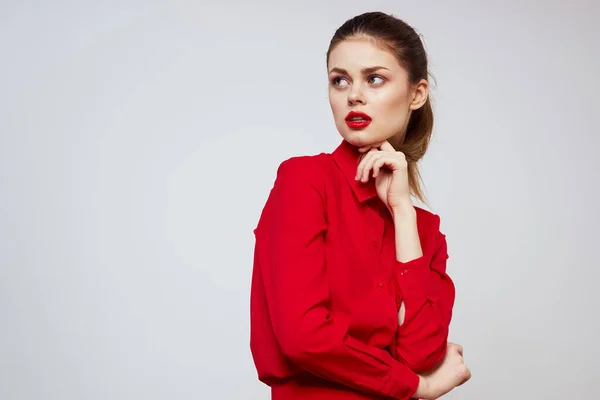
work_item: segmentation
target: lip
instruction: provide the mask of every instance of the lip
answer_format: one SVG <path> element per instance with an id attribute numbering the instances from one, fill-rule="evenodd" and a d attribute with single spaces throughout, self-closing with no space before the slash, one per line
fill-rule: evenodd
<path id="1" fill-rule="evenodd" d="M 367 114 L 362 112 L 356 111 L 352 111 L 347 114 L 345 119 L 346 125 L 352 129 L 363 129 L 367 127 L 372 121 L 371 117 Z M 361 118 L 361 120 L 351 120 L 357 117 Z"/>
<path id="2" fill-rule="evenodd" d="M 372 119 L 368 114 L 362 112 L 356 111 L 350 111 L 347 115 L 345 119 L 347 121 L 351 120 L 352 118 L 359 117 L 369 121 L 373 120 Z"/>

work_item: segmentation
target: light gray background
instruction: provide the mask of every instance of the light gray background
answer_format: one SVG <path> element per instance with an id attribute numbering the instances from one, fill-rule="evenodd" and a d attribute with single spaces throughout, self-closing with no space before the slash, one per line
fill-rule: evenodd
<path id="1" fill-rule="evenodd" d="M 0 400 L 133 399 L 268 399 L 268 388 L 257 381 L 249 350 L 249 297 L 254 227 L 281 161 L 291 156 L 333 150 L 340 141 L 329 110 L 324 55 L 333 31 L 348 18 L 365 11 L 382 10 L 403 18 L 424 35 L 436 84 L 433 89 L 437 119 L 435 137 L 422 168 L 433 211 L 441 215 L 451 254 L 448 267 L 459 289 L 450 339 L 462 344 L 474 378 L 446 398 L 472 400 L 600 398 L 600 389 L 591 383 L 600 373 L 598 215 L 600 162 L 598 156 L 600 5 L 593 1 L 528 1 L 481 2 L 383 1 L 273 2 L 151 1 L 41 2 L 1 1 L 0 12 Z"/>

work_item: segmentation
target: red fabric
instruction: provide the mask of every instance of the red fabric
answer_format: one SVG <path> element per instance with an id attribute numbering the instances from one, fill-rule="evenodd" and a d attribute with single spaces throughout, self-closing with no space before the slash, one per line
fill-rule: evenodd
<path id="1" fill-rule="evenodd" d="M 439 231 L 440 217 L 415 206 L 423 256 L 405 263 L 396 260 L 393 219 L 376 194 L 373 179 L 366 183 L 355 181 L 359 152 L 344 140 L 333 153 L 295 157 L 282 162 L 255 231 L 255 247 L 251 294 L 251 332 L 250 345 L 259 379 L 272 387 L 272 400 L 306 399 L 355 400 L 388 398 L 410 399 L 420 382 L 416 372 L 429 370 L 442 360 L 445 351 L 455 294 L 453 282 L 446 273 L 447 249 L 445 235 Z M 398 327 L 398 312 L 402 299 L 406 304 L 405 322 Z"/>

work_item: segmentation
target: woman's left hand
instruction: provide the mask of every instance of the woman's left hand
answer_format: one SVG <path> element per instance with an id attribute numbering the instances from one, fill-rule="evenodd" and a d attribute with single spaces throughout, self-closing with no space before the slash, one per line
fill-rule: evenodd
<path id="1" fill-rule="evenodd" d="M 372 175 L 375 180 L 376 190 L 379 197 L 392 213 L 398 208 L 406 205 L 411 204 L 409 183 L 408 178 L 408 165 L 404 153 L 395 150 L 393 146 L 386 140 L 380 143 L 366 146 L 359 148 L 359 152 L 366 153 L 360 162 L 357 171 L 356 179 L 366 183 L 370 179 L 372 170 Z"/>

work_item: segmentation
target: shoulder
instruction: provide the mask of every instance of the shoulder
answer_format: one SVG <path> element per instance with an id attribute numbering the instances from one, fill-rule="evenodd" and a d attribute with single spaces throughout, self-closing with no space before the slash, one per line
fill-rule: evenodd
<path id="1" fill-rule="evenodd" d="M 320 187 L 326 172 L 325 170 L 330 154 L 324 153 L 314 155 L 310 155 L 296 156 L 286 159 L 279 164 L 277 171 L 276 181 L 282 183 L 292 181 L 299 183 L 303 183 L 312 185 L 316 187 Z"/>
<path id="2" fill-rule="evenodd" d="M 254 230 L 255 234 L 274 223 L 280 221 L 300 218 L 320 220 L 324 212 L 324 202 L 321 166 L 323 154 L 296 156 L 286 159 L 279 164 L 274 182 L 260 216 L 256 229 Z"/>

